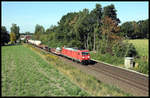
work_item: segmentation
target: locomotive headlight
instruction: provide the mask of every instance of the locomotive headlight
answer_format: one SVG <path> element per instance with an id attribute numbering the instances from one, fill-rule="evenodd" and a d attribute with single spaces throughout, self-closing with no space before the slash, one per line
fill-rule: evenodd
<path id="1" fill-rule="evenodd" d="M 84 58 L 86 57 L 81 57 Z"/>
<path id="2" fill-rule="evenodd" d="M 87 57 L 90 58 L 90 56 Z"/>

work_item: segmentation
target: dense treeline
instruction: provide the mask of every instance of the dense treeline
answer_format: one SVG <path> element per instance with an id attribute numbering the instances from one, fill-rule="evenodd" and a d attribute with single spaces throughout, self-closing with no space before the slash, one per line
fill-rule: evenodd
<path id="1" fill-rule="evenodd" d="M 53 25 L 49 28 L 45 30 L 43 26 L 37 24 L 35 28 L 34 37 L 34 38 L 42 41 L 43 43 L 48 45 L 52 47 L 62 46 L 66 45 L 67 46 L 73 47 L 84 48 L 91 50 L 100 50 L 100 47 L 108 47 L 106 46 L 112 47 L 112 42 L 115 40 L 120 40 L 123 38 L 132 38 L 130 39 L 139 38 L 148 38 L 149 34 L 148 25 L 148 20 L 149 19 L 136 22 L 135 21 L 131 22 L 127 22 L 123 23 L 120 27 L 118 24 L 120 23 L 119 17 L 118 19 L 117 16 L 116 10 L 113 4 L 107 6 L 103 8 L 102 8 L 100 4 L 96 4 L 96 6 L 90 13 L 88 9 L 86 9 L 86 8 L 81 11 L 77 12 L 72 12 L 65 14 L 67 15 L 62 16 L 61 20 L 58 22 L 58 26 L 53 26 Z M 109 44 L 104 44 L 107 43 Z"/>
<path id="2" fill-rule="evenodd" d="M 147 20 L 141 20 L 137 22 L 133 21 L 129 22 L 126 22 L 121 25 L 121 30 L 120 31 L 124 37 L 132 39 L 138 39 L 149 38 L 149 19 L 145 19 Z"/>
<path id="3" fill-rule="evenodd" d="M 90 11 L 86 8 L 81 11 L 77 12 L 72 12 L 68 13 L 61 18 L 57 26 L 53 25 L 49 28 L 45 30 L 43 26 L 38 24 L 36 25 L 34 35 L 34 39 L 40 40 L 45 44 L 51 47 L 61 47 L 65 45 L 65 46 L 70 47 L 76 47 L 86 49 L 88 49 L 92 51 L 97 51 L 104 54 L 107 53 L 117 56 L 135 56 L 136 52 L 134 46 L 123 42 L 124 38 L 133 38 L 132 34 L 133 35 L 136 34 L 137 30 L 136 31 L 135 22 L 133 26 L 135 30 L 131 31 L 128 31 L 129 27 L 125 25 L 127 24 L 125 23 L 120 26 L 118 25 L 120 22 L 119 18 L 117 18 L 117 10 L 116 10 L 114 5 L 112 4 L 102 8 L 100 4 L 96 4 L 96 7 L 92 10 Z M 147 33 L 143 33 L 145 29 L 148 24 L 142 21 L 143 22 L 137 22 L 140 23 L 138 24 L 143 26 L 143 29 L 139 28 L 139 32 L 142 31 L 141 33 L 143 34 L 147 34 L 146 37 L 149 35 Z"/>
<path id="4" fill-rule="evenodd" d="M 32 33 L 28 31 L 24 33 L 20 33 L 20 35 L 33 35 L 35 33 Z"/>
<path id="5" fill-rule="evenodd" d="M 20 39 L 20 35 L 19 30 L 20 30 L 19 26 L 16 25 L 18 24 L 12 24 L 12 27 L 10 28 L 11 32 L 9 34 L 5 26 L 2 26 L 1 29 L 1 45 L 9 44 L 7 43 L 10 42 L 11 42 L 11 44 L 17 43 L 15 42 Z"/>
<path id="6" fill-rule="evenodd" d="M 118 29 L 118 23 L 120 23 L 120 21 L 117 17 L 116 11 L 114 6 L 113 4 L 105 7 L 104 6 L 103 10 L 100 4 L 96 4 L 96 8 L 94 9 L 93 9 L 90 13 L 88 9 L 84 9 L 81 11 L 77 12 L 73 12 L 69 13 L 66 15 L 64 15 L 58 23 L 58 26 L 52 26 L 46 30 L 44 30 L 44 27 L 40 25 L 37 24 L 35 28 L 34 38 L 37 39 L 42 40 L 42 42 L 53 47 L 66 45 L 72 47 L 86 48 L 92 50 L 98 50 L 100 46 L 100 39 L 102 39 L 102 35 L 104 35 L 103 38 L 106 38 L 107 35 L 111 35 L 109 33 L 114 36 L 118 33 L 119 30 L 115 30 Z M 107 20 L 114 24 L 112 25 L 108 25 L 109 26 L 113 26 L 115 27 L 110 27 L 109 31 L 103 29 L 107 28 L 107 25 L 105 25 L 107 22 Z M 56 43 L 57 41 L 57 45 Z"/>

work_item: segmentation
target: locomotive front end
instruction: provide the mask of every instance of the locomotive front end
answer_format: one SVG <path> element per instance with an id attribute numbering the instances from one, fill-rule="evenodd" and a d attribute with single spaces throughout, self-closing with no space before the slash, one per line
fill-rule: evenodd
<path id="1" fill-rule="evenodd" d="M 86 51 L 82 51 L 82 64 L 89 64 L 90 62 L 90 55 L 88 50 L 84 50 Z"/>

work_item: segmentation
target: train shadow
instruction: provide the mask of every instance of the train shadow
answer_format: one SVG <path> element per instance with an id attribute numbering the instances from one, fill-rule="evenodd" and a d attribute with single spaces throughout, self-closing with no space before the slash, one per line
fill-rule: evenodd
<path id="1" fill-rule="evenodd" d="M 89 66 L 93 65 L 92 66 L 96 64 L 97 62 L 92 60 L 91 59 L 87 65 Z"/>

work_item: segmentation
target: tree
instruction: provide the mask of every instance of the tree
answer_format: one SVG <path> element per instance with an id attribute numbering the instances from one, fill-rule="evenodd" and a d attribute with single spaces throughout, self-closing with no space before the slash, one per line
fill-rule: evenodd
<path id="1" fill-rule="evenodd" d="M 95 52 L 96 45 L 100 45 L 98 40 L 100 39 L 98 35 L 100 35 L 100 31 L 99 31 L 101 24 L 102 13 L 102 9 L 100 4 L 96 4 L 96 8 L 91 11 L 90 15 L 93 28 L 92 31 L 93 29 L 92 33 L 93 31 L 93 36 L 94 40 L 93 45 L 93 49 Z M 96 44 L 96 42 L 97 42 L 97 43 Z"/>
<path id="2" fill-rule="evenodd" d="M 132 22 L 126 22 L 121 25 L 121 29 L 122 35 L 126 38 L 132 38 L 132 33 L 134 32 L 134 28 L 132 24 L 130 23 Z"/>
<path id="3" fill-rule="evenodd" d="M 87 9 L 83 9 L 83 11 L 79 13 L 79 18 L 76 25 L 76 30 L 75 30 L 77 33 L 78 40 L 82 43 L 81 48 L 87 48 L 88 50 L 88 40 L 89 34 L 91 30 L 91 24 L 89 20 L 89 10 Z"/>
<path id="4" fill-rule="evenodd" d="M 16 40 L 18 40 L 20 36 L 19 30 L 20 30 L 19 26 L 16 25 L 18 24 L 12 24 L 12 27 L 10 28 L 11 30 L 11 32 L 15 33 L 16 37 Z"/>
<path id="5" fill-rule="evenodd" d="M 149 19 L 145 20 L 141 20 L 137 22 L 133 21 L 126 22 L 121 25 L 121 31 L 122 35 L 126 38 L 135 39 L 148 38 L 149 31 L 149 27 L 148 24 L 149 26 L 148 22 L 149 24 L 148 20 Z"/>
<path id="6" fill-rule="evenodd" d="M 55 25 L 51 25 L 48 29 L 46 29 L 45 33 L 47 34 L 53 32 L 54 32 L 54 31 L 57 27 Z"/>
<path id="7" fill-rule="evenodd" d="M 10 40 L 12 44 L 13 42 L 13 45 L 16 41 L 16 34 L 12 32 L 10 34 Z"/>
<path id="8" fill-rule="evenodd" d="M 37 24 L 35 27 L 35 30 L 34 35 L 35 39 L 39 40 L 42 33 L 43 35 L 45 32 L 45 30 L 43 26 Z"/>
<path id="9" fill-rule="evenodd" d="M 118 25 L 120 22 L 119 18 L 117 18 L 117 12 L 116 14 L 117 10 L 114 8 L 116 7 L 112 4 L 110 5 L 109 5 L 103 8 L 103 17 L 107 16 L 111 18 L 113 19 L 111 20 L 115 20 L 115 21 Z"/>
<path id="10" fill-rule="evenodd" d="M 1 45 L 5 45 L 4 44 L 9 42 L 10 41 L 10 37 L 7 31 L 5 26 L 2 26 L 1 29 Z"/>
<path id="11" fill-rule="evenodd" d="M 132 21 L 132 25 L 134 30 L 133 31 L 132 35 L 132 39 L 137 39 L 138 38 L 140 34 L 139 29 L 139 25 L 136 23 L 138 22 Z"/>
<path id="12" fill-rule="evenodd" d="M 149 34 L 149 23 L 148 19 L 144 20 L 141 20 L 137 22 L 137 23 L 139 27 L 138 29 L 139 29 L 138 39 L 139 38 L 148 38 Z"/>
<path id="13" fill-rule="evenodd" d="M 24 33 L 27 35 L 29 35 L 31 33 L 27 31 L 27 32 Z"/>
<path id="14" fill-rule="evenodd" d="M 121 39 L 118 35 L 117 37 L 117 32 L 118 34 L 120 29 L 117 23 L 116 24 L 115 20 L 111 20 L 113 19 L 107 16 L 105 16 L 102 20 L 102 24 L 101 28 L 102 32 L 102 39 L 104 43 L 103 46 L 104 44 L 104 49 L 106 49 L 105 53 L 106 52 L 110 52 L 111 53 L 112 52 L 111 48 L 112 48 L 113 43 L 119 40 L 121 40 Z"/>

